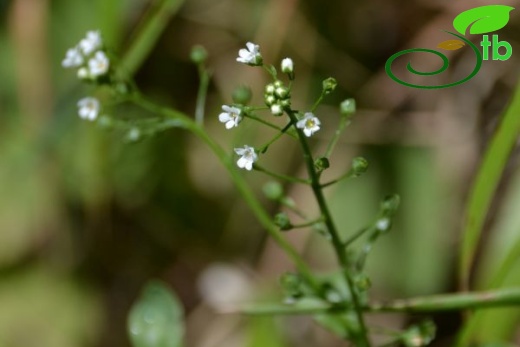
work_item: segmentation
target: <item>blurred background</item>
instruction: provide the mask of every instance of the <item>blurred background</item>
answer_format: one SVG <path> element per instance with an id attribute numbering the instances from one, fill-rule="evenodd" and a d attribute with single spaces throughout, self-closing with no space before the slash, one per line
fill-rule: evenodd
<path id="1" fill-rule="evenodd" d="M 77 117 L 76 100 L 94 91 L 77 80 L 74 72 L 62 70 L 61 63 L 67 49 L 76 44 L 88 30 L 100 29 L 110 50 L 122 55 L 129 46 L 135 28 L 154 1 L 136 0 L 0 0 L 0 347 L 127 347 L 126 316 L 145 281 L 160 277 L 176 291 L 186 309 L 186 346 L 227 346 L 340 346 L 345 344 L 305 317 L 269 319 L 218 314 L 228 304 L 277 297 L 279 276 L 293 267 L 266 235 L 235 190 L 225 171 L 204 145 L 183 130 L 171 130 L 133 143 L 124 132 L 108 131 Z M 513 10 L 511 22 L 498 35 L 513 45 L 513 57 L 506 62 L 486 61 L 477 76 L 459 87 L 437 90 L 419 90 L 398 85 L 385 75 L 384 64 L 390 55 L 405 48 L 434 48 L 440 42 L 451 38 L 441 30 L 452 30 L 452 18 L 466 9 L 494 3 L 482 0 L 436 1 L 410 0 L 324 1 L 310 0 L 189 0 L 171 17 L 156 46 L 136 74 L 137 83 L 148 97 L 193 115 L 198 84 L 197 69 L 188 61 L 192 45 L 201 44 L 207 48 L 212 75 L 206 111 L 206 128 L 224 146 L 259 145 L 272 136 L 271 131 L 249 121 L 229 132 L 217 120 L 221 105 L 230 103 L 233 89 L 245 85 L 253 89 L 253 104 L 262 104 L 266 73 L 234 61 L 246 41 L 259 43 L 264 60 L 277 66 L 282 58 L 292 57 L 297 71 L 292 103 L 302 109 L 309 108 L 321 91 L 321 80 L 333 75 L 339 86 L 316 112 L 324 126 L 311 142 L 316 152 L 323 151 L 338 122 L 338 104 L 346 98 L 355 97 L 359 110 L 338 146 L 325 178 L 334 178 L 349 168 L 352 157 L 362 155 L 370 161 L 370 172 L 355 180 L 346 181 L 327 190 L 334 214 L 345 236 L 372 222 L 383 196 L 397 192 L 403 201 L 391 232 L 379 241 L 368 263 L 373 298 L 386 299 L 456 291 L 457 257 L 465 200 L 484 148 L 510 98 L 519 76 L 520 13 Z M 490 213 L 473 280 L 474 288 L 482 287 L 520 236 L 520 179 L 514 154 Z M 334 271 L 336 264 L 327 240 L 309 229 L 286 234 L 316 271 Z M 490 310 L 479 336 L 482 341 L 520 341 L 519 314 L 513 309 Z M 289 139 L 276 143 L 262 159 L 266 167 L 288 174 L 305 175 L 298 145 Z M 459 313 L 431 315 L 438 326 L 438 338 L 434 346 L 450 346 L 461 324 Z M 445 83 L 466 75 L 475 65 L 469 49 L 450 52 L 452 67 L 438 79 Z M 370 315 L 372 325 L 398 329 L 423 317 L 396 315 Z M 287 185 L 284 191 L 311 215 L 317 210 L 306 187 Z M 269 179 L 256 171 L 245 174 L 259 196 Z M 512 267 L 504 285 L 520 285 L 520 263 Z M 138 109 L 127 107 L 110 110 L 113 116 L 140 114 Z M 439 62 L 424 58 L 414 68 L 434 70 Z M 283 208 L 263 199 L 273 215 Z M 501 4 L 514 6 L 514 1 L 501 0 Z"/>

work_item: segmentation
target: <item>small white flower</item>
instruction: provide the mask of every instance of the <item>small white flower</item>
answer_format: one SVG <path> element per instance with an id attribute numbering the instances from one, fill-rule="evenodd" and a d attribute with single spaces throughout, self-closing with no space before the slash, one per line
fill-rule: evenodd
<path id="1" fill-rule="evenodd" d="M 253 43 L 247 41 L 246 45 L 247 49 L 240 49 L 239 52 L 239 56 L 236 60 L 239 62 L 250 65 L 254 66 L 263 64 L 262 63 L 262 57 L 259 51 L 259 46 Z"/>
<path id="2" fill-rule="evenodd" d="M 320 124 L 321 124 L 319 120 L 313 113 L 309 112 L 305 113 L 304 118 L 300 120 L 296 123 L 297 128 L 303 129 L 304 134 L 308 137 L 309 137 L 319 130 L 320 130 Z"/>
<path id="3" fill-rule="evenodd" d="M 79 46 L 81 50 L 85 55 L 89 55 L 98 49 L 102 46 L 102 39 L 99 31 L 88 31 L 85 38 L 80 41 Z"/>
<path id="4" fill-rule="evenodd" d="M 92 121 L 96 119 L 99 113 L 100 109 L 100 102 L 95 98 L 91 97 L 87 97 L 78 101 L 77 105 L 78 107 L 78 113 L 80 117 L 80 118 L 85 119 Z"/>
<path id="5" fill-rule="evenodd" d="M 258 157 L 256 153 L 255 152 L 254 148 L 247 145 L 246 145 L 242 148 L 235 148 L 235 153 L 241 156 L 238 160 L 236 165 L 240 168 L 244 168 L 247 170 L 251 170 L 255 161 L 257 161 Z"/>
<path id="6" fill-rule="evenodd" d="M 107 73 L 109 69 L 110 63 L 109 65 L 109 60 L 105 53 L 101 51 L 97 51 L 94 57 L 89 60 L 88 64 L 90 72 L 90 75 L 94 77 L 103 75 Z"/>
<path id="7" fill-rule="evenodd" d="M 62 66 L 65 68 L 72 68 L 77 67 L 83 64 L 83 57 L 81 54 L 80 50 L 77 48 L 72 48 L 67 50 L 66 55 L 62 62 Z"/>
<path id="8" fill-rule="evenodd" d="M 390 226 L 390 220 L 387 218 L 381 218 L 383 219 L 379 219 L 376 223 L 376 228 L 381 231 L 386 231 Z"/>
<path id="9" fill-rule="evenodd" d="M 271 107 L 271 111 L 273 115 L 278 116 L 282 115 L 283 113 L 283 109 L 281 105 L 277 104 L 273 104 Z"/>
<path id="10" fill-rule="evenodd" d="M 221 109 L 225 112 L 220 113 L 219 117 L 219 121 L 226 124 L 225 125 L 226 129 L 230 129 L 233 127 L 237 127 L 242 118 L 241 115 L 241 109 L 234 107 L 223 105 Z"/>
<path id="11" fill-rule="evenodd" d="M 294 72 L 294 64 L 292 59 L 290 58 L 286 58 L 282 60 L 281 65 L 281 69 L 283 73 L 290 74 Z"/>
<path id="12" fill-rule="evenodd" d="M 77 74 L 78 78 L 81 79 L 86 79 L 90 77 L 90 75 L 88 69 L 85 67 L 81 67 L 83 68 L 78 69 Z"/>

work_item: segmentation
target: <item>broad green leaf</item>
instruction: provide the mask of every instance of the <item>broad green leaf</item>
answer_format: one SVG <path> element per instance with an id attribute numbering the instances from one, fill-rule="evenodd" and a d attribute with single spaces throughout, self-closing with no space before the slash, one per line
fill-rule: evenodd
<path id="1" fill-rule="evenodd" d="M 163 283 L 156 281 L 152 281 L 145 286 L 140 299 L 132 306 L 128 319 L 128 330 L 131 342 L 134 347 L 181 347 L 184 333 L 183 314 L 182 305 L 174 294 Z"/>
<path id="2" fill-rule="evenodd" d="M 470 34 L 484 34 L 498 30 L 506 26 L 509 21 L 509 13 L 515 8 L 510 6 L 500 5 L 489 5 L 485 6 L 477 7 L 463 12 L 456 17 L 453 22 L 453 25 L 456 30 L 463 35 L 465 35 L 468 28 L 470 27 Z"/>
<path id="3" fill-rule="evenodd" d="M 441 42 L 437 46 L 437 48 L 439 48 L 447 50 L 457 50 L 465 46 L 465 44 L 463 41 L 457 40 L 449 40 Z"/>

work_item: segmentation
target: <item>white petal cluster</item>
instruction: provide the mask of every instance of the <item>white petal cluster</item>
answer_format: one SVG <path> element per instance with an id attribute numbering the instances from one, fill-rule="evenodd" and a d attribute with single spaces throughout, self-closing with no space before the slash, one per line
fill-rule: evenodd
<path id="1" fill-rule="evenodd" d="M 304 134 L 308 137 L 312 136 L 313 134 L 319 130 L 320 130 L 320 124 L 321 124 L 319 120 L 313 113 L 309 112 L 307 112 L 302 119 L 298 121 L 296 125 L 298 129 L 303 129 Z"/>
<path id="2" fill-rule="evenodd" d="M 109 72 L 110 62 L 106 54 L 103 50 L 103 42 L 99 31 L 89 31 L 83 39 L 74 47 L 66 51 L 66 55 L 62 62 L 62 66 L 65 68 L 78 68 L 77 76 L 81 79 L 93 79 L 106 74 Z"/>
<path id="3" fill-rule="evenodd" d="M 253 164 L 258 158 L 257 154 L 255 152 L 254 148 L 247 145 L 246 145 L 242 148 L 236 148 L 234 149 L 236 154 L 240 156 L 242 156 L 237 160 L 237 165 L 239 168 L 243 168 L 247 170 L 252 170 Z"/>
<path id="4" fill-rule="evenodd" d="M 226 129 L 230 129 L 234 127 L 237 127 L 242 118 L 241 115 L 241 109 L 239 108 L 226 105 L 223 105 L 222 108 L 223 112 L 219 114 L 219 120 L 220 122 L 225 124 Z"/>
<path id="5" fill-rule="evenodd" d="M 87 120 L 94 121 L 97 117 L 100 111 L 100 102 L 95 98 L 91 97 L 87 97 L 78 101 L 77 105 L 78 107 L 78 113 L 81 118 Z"/>
<path id="6" fill-rule="evenodd" d="M 240 49 L 238 53 L 237 61 L 248 65 L 255 66 L 261 65 L 263 60 L 261 55 L 259 51 L 259 45 L 249 42 L 247 42 L 246 45 L 247 49 Z"/>
<path id="7" fill-rule="evenodd" d="M 289 74 L 294 72 L 294 64 L 292 59 L 290 58 L 284 58 L 281 63 L 281 69 L 283 73 Z"/>

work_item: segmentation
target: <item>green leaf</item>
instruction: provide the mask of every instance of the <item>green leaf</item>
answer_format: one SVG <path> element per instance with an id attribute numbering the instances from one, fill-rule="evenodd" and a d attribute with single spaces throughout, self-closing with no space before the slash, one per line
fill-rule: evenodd
<path id="1" fill-rule="evenodd" d="M 132 307 L 128 318 L 128 331 L 133 347 L 181 347 L 184 333 L 183 314 L 182 306 L 177 297 L 168 289 L 166 285 L 158 281 L 151 281 L 145 287 L 139 299 Z"/>
<path id="2" fill-rule="evenodd" d="M 513 7 L 502 5 L 489 5 L 485 6 L 477 7 L 463 12 L 456 17 L 453 22 L 453 25 L 456 30 L 464 36 L 467 30 L 471 25 L 470 34 L 484 34 L 498 30 L 506 26 L 509 21 L 509 12 L 513 10 Z"/>

